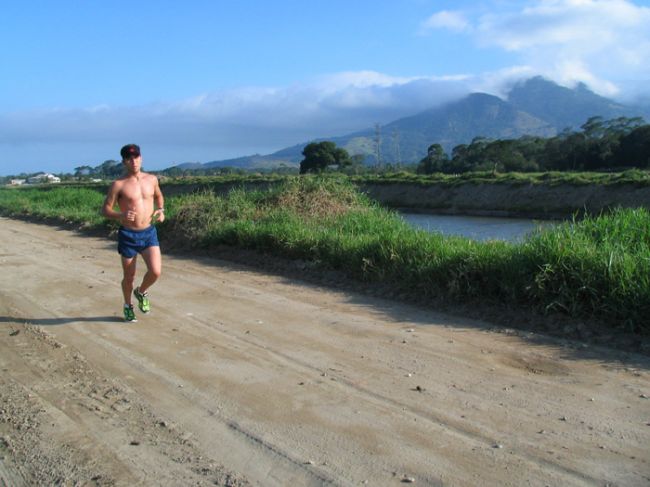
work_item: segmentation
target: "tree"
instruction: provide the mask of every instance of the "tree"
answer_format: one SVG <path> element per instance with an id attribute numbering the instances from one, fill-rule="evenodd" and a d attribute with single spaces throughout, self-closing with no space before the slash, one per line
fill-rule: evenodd
<path id="1" fill-rule="evenodd" d="M 302 151 L 304 158 L 300 164 L 300 174 L 312 172 L 321 172 L 325 170 L 330 166 L 337 166 L 341 169 L 352 164 L 349 154 L 345 149 L 337 147 L 335 143 L 330 141 L 325 141 L 321 142 L 308 144 Z"/>
<path id="2" fill-rule="evenodd" d="M 564 154 L 564 165 L 559 169 L 573 171 L 580 170 L 584 170 L 588 158 L 587 145 L 587 137 L 582 133 L 573 133 L 570 136 L 563 140 L 562 147 Z"/>
<path id="3" fill-rule="evenodd" d="M 448 156 L 441 145 L 436 143 L 429 146 L 427 153 L 427 156 L 420 161 L 417 168 L 417 173 L 422 174 L 431 174 L 437 172 L 442 172 L 445 170 L 449 160 Z"/>
<path id="4" fill-rule="evenodd" d="M 87 165 L 81 165 L 83 166 L 75 167 L 74 170 L 74 176 L 78 178 L 91 175 L 94 171 L 92 167 Z"/>
<path id="5" fill-rule="evenodd" d="M 628 134 L 622 137 L 618 153 L 618 157 L 622 166 L 634 166 L 642 168 L 646 168 L 650 167 L 650 125 L 644 125 L 633 130 Z"/>
<path id="6" fill-rule="evenodd" d="M 586 138 L 589 139 L 597 139 L 603 136 L 605 132 L 605 124 L 603 118 L 599 116 L 593 116 L 588 119 L 581 127 Z"/>
<path id="7" fill-rule="evenodd" d="M 105 160 L 101 165 L 96 167 L 93 173 L 105 178 L 110 178 L 119 177 L 123 172 L 123 166 L 120 162 L 113 160 Z"/>
<path id="8" fill-rule="evenodd" d="M 644 125 L 644 121 L 642 117 L 634 117 L 630 118 L 626 117 L 619 117 L 612 120 L 607 121 L 606 124 L 607 125 L 606 132 L 612 133 L 622 136 L 627 135 L 634 130 Z"/>
<path id="9" fill-rule="evenodd" d="M 361 154 L 355 154 L 350 157 L 350 165 L 345 165 L 341 168 L 342 172 L 352 175 L 353 174 L 361 174 L 368 170 L 367 169 L 365 162 L 366 157 Z"/>

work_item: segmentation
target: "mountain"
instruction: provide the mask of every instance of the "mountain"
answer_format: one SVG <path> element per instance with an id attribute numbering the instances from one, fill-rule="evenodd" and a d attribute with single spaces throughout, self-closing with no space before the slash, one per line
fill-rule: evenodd
<path id="1" fill-rule="evenodd" d="M 283 166 L 297 167 L 302 159 L 302 150 L 305 144 L 301 144 L 282 150 L 270 155 L 263 155 L 257 154 L 235 158 L 204 163 L 183 163 L 172 167 L 184 170 L 189 170 L 224 167 L 247 169 L 254 169 L 275 168 Z"/>
<path id="2" fill-rule="evenodd" d="M 524 135 L 551 137 L 567 129 L 576 130 L 591 117 L 599 116 L 606 120 L 622 117 L 634 117 L 639 116 L 650 119 L 649 107 L 629 107 L 596 94 L 581 83 L 573 89 L 563 87 L 540 76 L 514 84 L 505 100 L 485 93 L 473 93 L 459 100 L 400 119 L 379 127 L 371 128 L 342 136 L 319 139 L 314 141 L 330 140 L 344 148 L 352 155 L 361 154 L 366 156 L 366 163 L 376 162 L 376 146 L 379 139 L 380 157 L 383 162 L 416 162 L 426 155 L 427 149 L 431 144 L 440 143 L 449 155 L 455 146 L 469 143 L 476 137 L 485 137 L 494 139 L 518 138 Z M 206 163 L 202 167 L 233 167 L 256 168 L 277 166 L 281 164 L 296 166 L 302 159 L 302 151 L 306 142 L 266 155 L 257 155 Z"/>
<path id="3" fill-rule="evenodd" d="M 202 164 L 200 168 L 223 168 L 227 167 L 244 169 L 249 170 L 259 170 L 279 168 L 283 167 L 298 168 L 303 157 L 302 152 L 304 148 L 308 143 L 313 141 L 303 143 L 291 146 L 271 154 L 265 155 L 256 154 L 232 159 L 212 161 Z M 331 138 L 326 138 L 322 139 L 318 139 L 315 141 L 330 140 L 334 140 Z M 362 152 L 353 152 L 357 154 Z M 180 166 L 175 166 L 182 169 Z"/>
<path id="4" fill-rule="evenodd" d="M 440 143 L 448 153 L 458 144 L 470 142 L 474 137 L 481 136 L 489 138 L 516 138 L 525 134 L 544 136 L 551 136 L 555 134 L 554 127 L 544 120 L 536 117 L 495 96 L 481 93 L 474 93 L 458 101 L 425 111 L 410 117 L 403 118 L 388 124 L 381 128 L 381 139 L 382 159 L 390 161 L 413 161 L 422 158 L 432 143 Z"/>
<path id="5" fill-rule="evenodd" d="M 259 169 L 276 167 L 284 165 L 296 165 L 291 157 L 286 157 L 282 154 L 274 153 L 274 154 L 265 156 L 257 154 L 253 155 L 219 161 L 215 161 L 204 164 L 203 167 L 207 168 L 218 167 L 249 168 L 253 167 Z M 300 145 L 300 152 L 304 146 Z M 301 159 L 297 161 L 299 163 Z"/>
<path id="6" fill-rule="evenodd" d="M 608 120 L 623 116 L 627 117 L 640 116 L 644 110 L 628 107 L 598 95 L 589 90 L 583 83 L 578 84 L 576 88 L 572 89 L 560 86 L 541 77 L 535 77 L 519 83 L 512 88 L 508 96 L 508 102 L 519 109 L 548 122 L 559 132 L 566 128 L 574 129 L 579 127 L 591 117 L 596 115 Z"/>

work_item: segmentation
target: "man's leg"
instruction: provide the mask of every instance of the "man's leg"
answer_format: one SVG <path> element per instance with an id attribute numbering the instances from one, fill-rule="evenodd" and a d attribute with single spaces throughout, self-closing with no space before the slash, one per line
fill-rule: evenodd
<path id="1" fill-rule="evenodd" d="M 136 270 L 137 255 L 130 258 L 122 257 L 123 277 L 122 283 L 121 283 L 123 292 L 124 300 L 124 304 L 131 304 L 131 296 L 133 289 Z"/>
<path id="2" fill-rule="evenodd" d="M 142 251 L 141 254 L 147 267 L 147 271 L 144 276 L 141 284 L 139 287 L 139 291 L 144 294 L 157 280 L 160 277 L 162 269 L 162 260 L 160 248 L 159 246 L 151 246 Z"/>

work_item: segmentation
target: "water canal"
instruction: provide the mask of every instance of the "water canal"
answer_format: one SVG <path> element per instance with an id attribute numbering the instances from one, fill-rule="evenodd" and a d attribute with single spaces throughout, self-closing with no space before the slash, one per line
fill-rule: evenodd
<path id="1" fill-rule="evenodd" d="M 403 219 L 414 226 L 432 232 L 439 232 L 445 235 L 458 235 L 481 241 L 494 240 L 503 240 L 513 242 L 522 241 L 526 235 L 540 227 L 547 227 L 557 223 L 552 221 L 517 218 L 490 217 L 455 215 L 443 215 L 412 213 L 400 213 Z"/>

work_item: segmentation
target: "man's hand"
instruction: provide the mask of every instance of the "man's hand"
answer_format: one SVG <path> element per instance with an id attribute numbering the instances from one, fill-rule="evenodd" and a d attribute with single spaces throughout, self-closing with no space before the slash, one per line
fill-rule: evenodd
<path id="1" fill-rule="evenodd" d="M 136 212 L 134 207 L 130 207 L 124 215 L 123 213 L 123 217 L 126 221 L 133 222 L 134 222 L 136 218 Z"/>
<path id="2" fill-rule="evenodd" d="M 164 209 L 156 209 L 153 214 L 153 218 L 154 222 L 164 222 L 165 218 Z"/>

